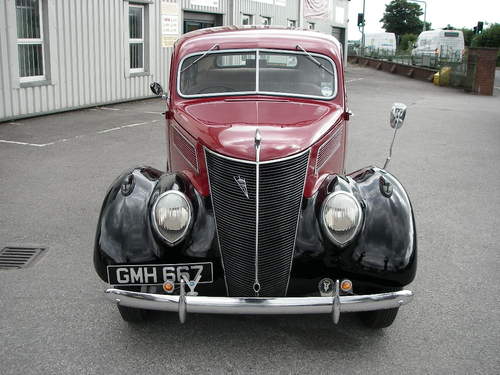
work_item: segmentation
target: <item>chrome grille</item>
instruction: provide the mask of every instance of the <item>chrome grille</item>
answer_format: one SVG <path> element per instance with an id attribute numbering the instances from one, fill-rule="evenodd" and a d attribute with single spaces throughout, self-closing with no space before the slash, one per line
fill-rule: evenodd
<path id="1" fill-rule="evenodd" d="M 216 220 L 219 243 L 224 267 L 227 287 L 229 296 L 255 296 L 253 286 L 255 279 L 256 201 L 256 163 L 228 158 L 206 149 L 206 158 L 212 199 Z M 286 295 L 294 248 L 298 217 L 302 199 L 309 152 L 304 152 L 298 155 L 281 160 L 260 163 L 258 262 L 258 277 L 261 288 L 258 296 L 282 296 Z M 245 180 L 249 198 L 247 198 L 237 182 L 238 177 Z"/>

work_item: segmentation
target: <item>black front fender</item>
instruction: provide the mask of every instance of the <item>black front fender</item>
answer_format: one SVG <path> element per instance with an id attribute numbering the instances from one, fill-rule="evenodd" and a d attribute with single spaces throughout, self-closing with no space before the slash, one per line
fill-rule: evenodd
<path id="1" fill-rule="evenodd" d="M 382 169 L 373 167 L 357 171 L 345 177 L 333 175 L 326 179 L 316 195 L 304 200 L 298 230 L 293 271 L 296 276 L 311 277 L 320 273 L 332 275 L 332 277 L 345 277 L 365 281 L 374 285 L 393 287 L 400 287 L 409 284 L 415 277 L 417 261 L 417 244 L 415 224 L 412 207 L 407 193 L 395 177 Z M 355 196 L 361 204 L 364 215 L 363 225 L 353 242 L 344 247 L 339 247 L 332 243 L 325 234 L 321 224 L 321 206 L 327 195 L 336 191 L 347 191 Z"/>
<path id="2" fill-rule="evenodd" d="M 212 212 L 208 210 L 207 199 L 199 195 L 189 182 L 185 176 L 180 173 L 165 173 L 150 167 L 137 167 L 123 172 L 111 185 L 105 197 L 101 210 L 97 226 L 94 250 L 94 266 L 99 276 L 107 282 L 106 266 L 112 264 L 130 264 L 175 263 L 195 261 L 200 258 L 217 257 L 212 247 L 215 231 L 215 226 Z M 169 246 L 158 236 L 152 225 L 151 218 L 151 208 L 157 197 L 167 190 L 178 190 L 187 195 L 193 206 L 193 224 L 191 230 L 183 240 L 174 246 Z"/>

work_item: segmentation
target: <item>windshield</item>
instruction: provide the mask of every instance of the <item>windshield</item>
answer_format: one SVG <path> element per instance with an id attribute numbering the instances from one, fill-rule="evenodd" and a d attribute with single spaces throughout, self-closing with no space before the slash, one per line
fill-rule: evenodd
<path id="1" fill-rule="evenodd" d="M 179 69 L 178 90 L 181 96 L 190 97 L 225 95 L 265 94 L 276 95 L 309 97 L 323 99 L 332 99 L 336 94 L 336 70 L 332 61 L 324 56 L 300 52 L 289 52 L 262 50 L 253 50 L 251 51 L 211 52 L 200 58 L 204 53 L 197 54 L 184 59 Z"/>

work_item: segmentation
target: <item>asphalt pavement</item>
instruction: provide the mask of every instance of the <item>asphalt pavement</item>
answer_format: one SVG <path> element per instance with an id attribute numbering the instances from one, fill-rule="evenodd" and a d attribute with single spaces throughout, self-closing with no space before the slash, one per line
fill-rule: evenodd
<path id="1" fill-rule="evenodd" d="M 478 96 L 370 69 L 349 65 L 347 75 L 350 108 L 354 113 L 350 123 L 347 165 L 351 171 L 370 164 L 383 165 L 392 134 L 389 124 L 389 110 L 394 101 L 408 104 L 407 121 L 397 137 L 390 169 L 409 191 L 415 211 L 419 248 L 419 264 L 416 280 L 408 287 L 417 294 L 413 303 L 402 308 L 395 323 L 388 329 L 375 331 L 364 328 L 354 315 L 341 315 L 340 325 L 334 326 L 329 316 L 275 316 L 271 317 L 188 315 L 186 324 L 180 325 L 175 314 L 158 315 L 148 324 L 133 326 L 122 321 L 116 308 L 102 296 L 106 286 L 95 274 L 92 263 L 93 240 L 101 203 L 108 186 L 121 171 L 134 165 L 147 164 L 163 170 L 165 165 L 165 135 L 161 113 L 165 104 L 157 99 L 108 106 L 0 124 L 0 246 L 36 244 L 49 248 L 34 266 L 25 269 L 0 271 L 0 374 L 154 374 L 207 373 L 394 374 L 498 374 L 500 366 L 500 250 L 498 246 L 500 170 L 496 164 L 500 161 L 500 91 L 492 97 Z"/>

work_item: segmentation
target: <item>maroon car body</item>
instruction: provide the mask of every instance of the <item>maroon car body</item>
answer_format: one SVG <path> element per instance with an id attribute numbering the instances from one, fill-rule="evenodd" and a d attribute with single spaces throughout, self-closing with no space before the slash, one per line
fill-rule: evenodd
<path id="1" fill-rule="evenodd" d="M 341 312 L 360 312 L 363 320 L 370 327 L 386 327 L 392 323 L 400 306 L 412 300 L 412 292 L 401 288 L 413 281 L 416 271 L 416 233 L 412 207 L 406 191 L 395 177 L 383 169 L 371 166 L 346 175 L 345 161 L 349 111 L 346 104 L 343 61 L 341 45 L 334 37 L 315 32 L 263 27 L 223 27 L 195 31 L 182 36 L 174 46 L 167 94 L 157 82 L 150 85 L 153 92 L 166 98 L 167 172 L 146 166 L 132 168 L 122 173 L 109 188 L 102 207 L 95 240 L 94 263 L 98 275 L 112 286 L 106 293 L 107 297 L 117 303 L 122 317 L 128 321 L 143 320 L 147 310 L 176 311 L 183 323 L 188 312 L 243 314 L 305 314 L 330 313 L 337 324 Z M 391 126 L 397 131 L 404 119 L 407 107 L 396 103 L 391 112 Z"/>
<path id="2" fill-rule="evenodd" d="M 169 82 L 168 139 L 175 142 L 177 132 L 186 139 L 195 150 L 199 173 L 193 169 L 194 161 L 188 162 L 178 147 L 170 147 L 171 170 L 184 171 L 199 192 L 205 196 L 209 194 L 203 147 L 237 159 L 254 160 L 254 131 L 259 127 L 263 140 L 261 154 L 262 161 L 286 157 L 311 148 L 311 153 L 304 195 L 308 198 L 315 193 L 323 180 L 332 173 L 342 173 L 345 161 L 346 121 L 348 117 L 345 98 L 343 65 L 341 60 L 342 52 L 340 44 L 335 38 L 315 32 L 274 29 L 244 29 L 233 27 L 224 27 L 215 29 L 203 29 L 187 34 L 176 43 Z M 216 44 L 220 50 L 248 49 L 290 50 L 300 52 L 296 47 L 300 39 L 300 46 L 309 52 L 329 56 L 335 64 L 338 77 L 337 97 L 329 101 L 286 96 L 264 95 L 227 96 L 211 98 L 184 99 L 177 90 L 179 65 L 184 56 L 209 49 Z M 318 161 L 318 153 L 324 144 L 329 150 L 323 150 L 324 158 Z"/>

